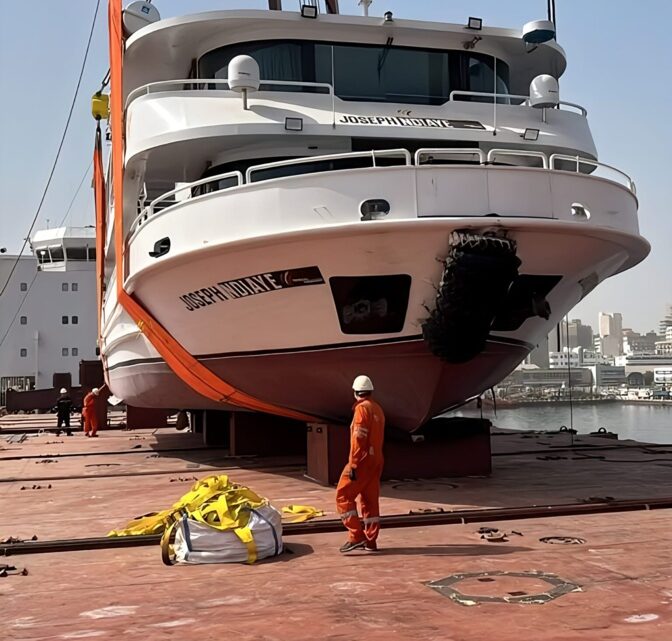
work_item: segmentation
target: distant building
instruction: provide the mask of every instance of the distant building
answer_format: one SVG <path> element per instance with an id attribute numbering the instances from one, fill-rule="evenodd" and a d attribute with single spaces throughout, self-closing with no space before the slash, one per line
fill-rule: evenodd
<path id="1" fill-rule="evenodd" d="M 609 365 L 611 360 L 594 350 L 578 347 L 570 350 L 565 349 L 561 352 L 549 352 L 549 366 L 554 369 L 559 368 L 592 366 L 598 364 Z"/>
<path id="2" fill-rule="evenodd" d="M 656 368 L 672 368 L 672 354 L 654 354 L 646 355 L 640 354 L 638 355 L 624 355 L 616 358 L 616 365 L 625 367 L 626 376 L 628 381 L 635 380 L 635 378 L 631 379 L 631 375 L 637 373 L 644 375 L 648 373 L 653 378 L 653 373 Z"/>
<path id="3" fill-rule="evenodd" d="M 661 336 L 665 336 L 668 328 L 672 328 L 672 303 L 668 307 L 666 315 L 660 322 L 659 327 L 659 332 Z"/>
<path id="4" fill-rule="evenodd" d="M 6 389 L 26 389 L 51 387 L 54 373 L 70 373 L 73 386 L 78 384 L 79 361 L 96 359 L 97 323 L 95 270 L 95 234 L 94 229 L 62 228 L 36 232 L 31 241 L 35 256 L 18 257 L 5 254 L 0 255 L 0 292 L 7 283 L 5 291 L 0 298 L 0 405 L 4 405 Z M 10 273 L 15 263 L 16 267 L 10 279 Z"/>
<path id="5" fill-rule="evenodd" d="M 658 367 L 653 369 L 654 376 L 653 380 L 654 384 L 658 384 L 667 386 L 668 388 L 672 388 L 672 367 Z"/>
<path id="6" fill-rule="evenodd" d="M 664 339 L 656 342 L 654 347 L 655 349 L 655 353 L 659 355 L 668 355 L 672 356 L 672 325 L 665 329 Z"/>
<path id="7" fill-rule="evenodd" d="M 525 367 L 516 370 L 500 383 L 499 387 L 505 387 L 508 385 L 516 385 L 525 387 L 540 388 L 566 388 L 570 387 L 570 374 L 571 376 L 571 387 L 576 388 L 580 388 L 589 390 L 593 384 L 593 378 L 590 369 L 584 368 L 571 369 L 571 373 L 566 369 L 546 369 Z"/>
<path id="8" fill-rule="evenodd" d="M 633 331 L 631 328 L 623 329 L 623 354 L 651 354 L 655 353 L 657 343 L 660 337 L 653 331 L 643 335 Z"/>
<path id="9" fill-rule="evenodd" d="M 548 341 L 551 348 L 557 351 L 562 351 L 568 347 L 571 349 L 579 347 L 589 349 L 593 349 L 593 331 L 591 326 L 583 325 L 581 319 L 573 319 L 567 323 L 561 322 L 559 326 L 559 333 L 557 326 L 548 336 Z"/>
<path id="10" fill-rule="evenodd" d="M 611 314 L 600 312 L 598 317 L 599 325 L 599 352 L 606 356 L 620 356 L 623 352 L 623 339 L 622 316 L 620 313 Z"/>
<path id="11" fill-rule="evenodd" d="M 555 351 L 549 353 L 549 367 L 552 369 L 559 369 L 561 368 L 566 369 L 569 367 L 580 367 L 581 361 L 581 357 L 578 349 L 574 350 L 566 350 L 559 352 Z"/>
<path id="12" fill-rule="evenodd" d="M 626 383 L 625 367 L 601 364 L 597 364 L 586 367 L 592 372 L 593 385 L 598 392 L 600 388 L 617 387 Z"/>

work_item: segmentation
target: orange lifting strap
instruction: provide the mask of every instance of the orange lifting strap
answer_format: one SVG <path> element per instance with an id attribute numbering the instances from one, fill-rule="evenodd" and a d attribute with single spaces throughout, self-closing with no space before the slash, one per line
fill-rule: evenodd
<path id="1" fill-rule="evenodd" d="M 112 134 L 112 175 L 115 207 L 114 214 L 114 238 L 116 258 L 117 301 L 132 318 L 146 337 L 177 376 L 199 394 L 217 402 L 226 402 L 246 409 L 273 414 L 304 421 L 315 421 L 314 417 L 260 400 L 245 393 L 222 380 L 193 356 L 148 312 L 137 298 L 125 291 L 123 286 L 124 280 L 123 177 L 124 168 L 123 87 L 122 73 L 124 44 L 123 37 L 121 0 L 110 0 L 108 9 L 109 29 L 111 96 L 110 101 L 110 122 Z M 98 143 L 95 150 L 99 160 L 95 160 L 96 181 L 97 244 L 98 278 L 102 278 L 104 260 L 103 251 L 99 248 L 105 244 L 104 214 L 105 200 L 102 178 L 102 153 Z M 99 295 L 99 311 L 102 300 L 102 291 Z"/>

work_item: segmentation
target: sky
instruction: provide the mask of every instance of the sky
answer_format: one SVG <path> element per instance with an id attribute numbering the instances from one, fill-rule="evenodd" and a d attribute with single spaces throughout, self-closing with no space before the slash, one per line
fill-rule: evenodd
<path id="1" fill-rule="evenodd" d="M 672 3 L 668 0 L 627 1 L 621 0 L 556 0 L 557 39 L 568 55 L 568 68 L 560 81 L 561 99 L 585 105 L 600 160 L 623 170 L 635 179 L 640 205 L 640 230 L 653 246 L 650 256 L 638 266 L 601 284 L 569 314 L 596 328 L 598 311 L 623 313 L 624 326 L 643 332 L 656 328 L 672 298 L 672 173 L 669 162 L 672 149 L 672 83 L 669 47 L 669 25 L 672 21 Z M 0 0 L 0 184 L 0 246 L 17 253 L 33 218 L 54 159 L 76 83 L 94 10 L 96 0 L 32 0 L 29 12 L 24 2 Z M 95 124 L 90 114 L 90 97 L 99 87 L 107 68 L 107 0 L 101 1 L 92 44 L 68 136 L 36 228 L 60 225 L 62 221 L 73 226 L 94 224 L 90 170 L 66 218 L 67 210 L 91 162 Z M 546 17 L 546 0 L 374 0 L 370 15 L 381 15 L 390 9 L 396 17 L 462 23 L 470 16 L 483 18 L 485 25 L 519 28 L 527 21 Z M 268 7 L 266 0 L 154 0 L 163 17 L 220 9 Z M 356 0 L 340 0 L 341 13 L 359 13 Z M 297 10 L 299 0 L 284 0 L 285 10 Z"/>

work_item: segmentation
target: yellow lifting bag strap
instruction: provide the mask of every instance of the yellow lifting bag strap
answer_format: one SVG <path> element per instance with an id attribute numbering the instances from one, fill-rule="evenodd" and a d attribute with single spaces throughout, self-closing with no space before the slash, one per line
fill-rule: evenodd
<path id="1" fill-rule="evenodd" d="M 298 505 L 291 505 L 282 507 L 283 518 L 287 518 L 289 523 L 300 523 L 317 517 L 324 516 L 324 512 L 312 506 Z M 295 517 L 290 520 L 290 517 Z"/>
<path id="2" fill-rule="evenodd" d="M 162 533 L 161 544 L 162 560 L 169 565 L 179 562 L 198 563 L 246 561 L 253 564 L 257 559 L 282 553 L 282 529 L 281 516 L 267 501 L 248 488 L 231 482 L 226 475 L 214 475 L 196 482 L 170 509 L 146 514 L 135 518 L 122 529 L 111 531 L 107 536 L 130 536 Z M 293 515 L 300 520 L 305 520 L 320 512 L 307 506 L 290 506 L 300 510 Z"/>

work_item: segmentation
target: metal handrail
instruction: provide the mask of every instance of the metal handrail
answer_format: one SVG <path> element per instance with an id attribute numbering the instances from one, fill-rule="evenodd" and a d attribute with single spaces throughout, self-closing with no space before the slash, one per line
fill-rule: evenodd
<path id="1" fill-rule="evenodd" d="M 545 170 L 549 168 L 549 163 L 547 155 L 541 151 L 506 149 L 491 149 L 487 155 L 487 162 L 490 163 L 494 162 L 495 155 L 504 155 L 540 158 L 542 161 L 542 166 Z"/>
<path id="2" fill-rule="evenodd" d="M 481 92 L 461 90 L 455 90 L 450 92 L 449 99 L 453 103 L 455 100 L 455 96 L 466 96 L 487 97 L 499 99 L 501 98 L 506 99 L 521 100 L 524 101 L 515 106 L 530 106 L 529 102 L 530 100 L 529 96 L 512 94 L 506 94 L 490 92 Z M 563 106 L 570 107 L 579 110 L 582 116 L 586 117 L 588 112 L 584 107 L 576 103 L 565 101 L 559 101 L 558 107 Z"/>
<path id="3" fill-rule="evenodd" d="M 449 93 L 449 101 L 454 102 L 455 100 L 455 96 L 465 96 L 486 97 L 508 99 L 513 99 L 525 101 L 529 101 L 529 96 L 511 94 L 488 92 L 472 91 L 462 90 L 454 90 Z"/>
<path id="4" fill-rule="evenodd" d="M 179 188 L 174 189 L 163 194 L 150 202 L 149 206 L 144 209 L 151 216 L 154 212 L 157 204 L 178 193 L 186 190 L 190 190 L 195 187 L 227 178 L 237 178 L 237 183 L 235 186 L 241 185 L 243 181 L 243 174 L 239 171 L 233 171 L 208 177 L 186 184 Z"/>
<path id="5" fill-rule="evenodd" d="M 636 195 L 636 185 L 630 176 L 621 170 L 609 165 L 592 159 L 576 156 L 554 153 L 549 158 L 550 169 L 556 169 L 555 164 L 557 160 L 559 160 L 574 163 L 576 168 L 576 173 L 580 173 L 580 165 L 588 165 L 597 168 L 604 168 L 612 171 L 624 178 L 626 182 L 626 185 L 631 192 Z"/>
<path id="6" fill-rule="evenodd" d="M 181 79 L 152 82 L 137 88 L 129 93 L 126 102 L 125 108 L 127 108 L 137 97 L 151 93 L 156 89 L 167 91 L 166 87 L 173 85 L 224 85 L 229 86 L 229 79 L 224 79 L 212 78 L 200 79 Z M 312 87 L 325 88 L 330 96 L 334 95 L 333 85 L 326 83 L 309 82 L 297 81 L 260 80 L 260 87 L 264 85 L 281 86 Z M 197 89 L 180 89 L 184 91 L 203 90 L 205 91 L 218 89 L 210 89 L 206 87 L 200 87 Z"/>
<path id="7" fill-rule="evenodd" d="M 266 163 L 250 167 L 246 170 L 245 179 L 246 183 L 253 182 L 251 178 L 253 173 L 260 170 L 279 167 L 297 165 L 322 161 L 336 160 L 345 158 L 368 157 L 372 157 L 372 167 L 376 166 L 376 157 L 393 156 L 402 156 L 405 160 L 405 165 L 411 165 L 411 155 L 409 151 L 400 147 L 399 149 L 381 150 L 376 150 L 357 152 L 349 152 L 319 156 L 311 156 L 288 160 Z"/>
<path id="8" fill-rule="evenodd" d="M 138 227 L 149 218 L 153 216 L 156 211 L 156 207 L 160 202 L 164 201 L 180 192 L 187 190 L 191 191 L 192 188 L 224 179 L 233 177 L 237 178 L 236 186 L 243 184 L 243 174 L 239 171 L 232 171 L 200 179 L 169 191 L 152 200 L 135 218 L 129 230 L 129 237 L 133 234 Z"/>
<path id="9" fill-rule="evenodd" d="M 484 164 L 486 161 L 486 155 L 483 150 L 476 148 L 421 148 L 415 151 L 414 160 L 415 165 L 420 165 L 422 157 L 429 154 L 438 155 L 446 154 L 457 155 L 474 155 L 478 156 L 479 164 Z"/>

